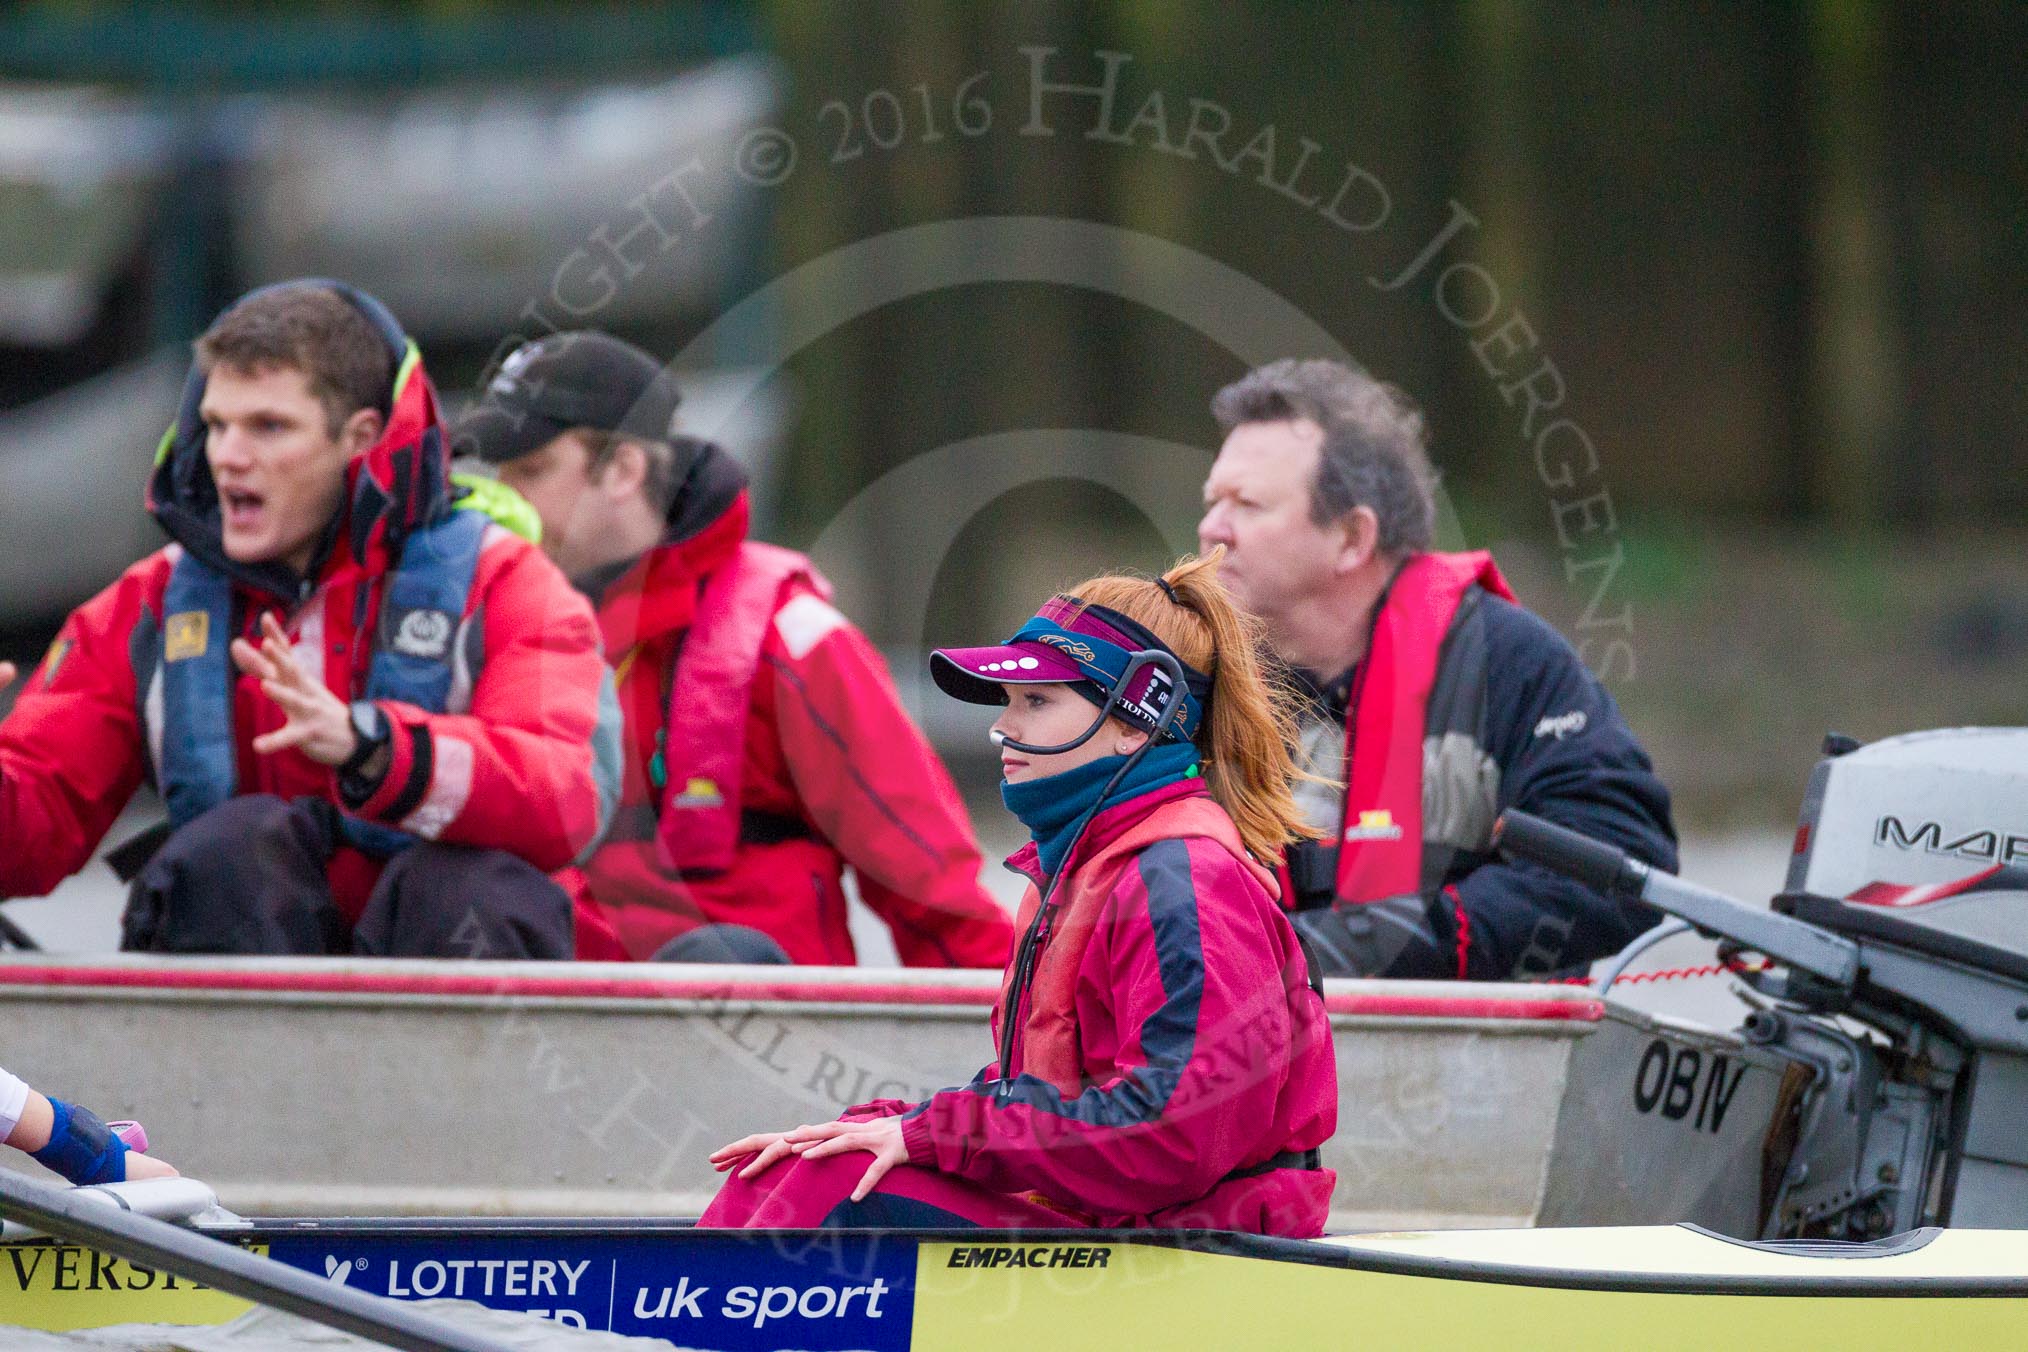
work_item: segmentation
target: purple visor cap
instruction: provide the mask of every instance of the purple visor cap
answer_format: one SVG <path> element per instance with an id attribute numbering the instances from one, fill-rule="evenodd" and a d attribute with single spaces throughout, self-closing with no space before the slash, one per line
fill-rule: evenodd
<path id="1" fill-rule="evenodd" d="M 1087 679 L 1085 673 L 1072 661 L 1054 649 L 1040 643 L 1022 642 L 984 647 L 933 650 L 930 659 L 930 670 L 935 683 L 947 694 L 964 702 L 997 706 L 1006 702 L 1002 684 L 1076 683 Z"/>

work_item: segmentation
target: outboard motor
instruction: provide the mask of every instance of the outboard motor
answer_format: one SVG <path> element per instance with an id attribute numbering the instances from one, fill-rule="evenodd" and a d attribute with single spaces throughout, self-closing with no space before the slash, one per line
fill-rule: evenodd
<path id="1" fill-rule="evenodd" d="M 1902 1002 L 1935 1038 L 1946 1038 L 1969 1057 L 1942 1187 L 1942 1219 L 1957 1224 L 2028 1228 L 2028 931 L 2028 728 L 1964 728 L 1909 734 L 1859 748 L 1833 741 L 1809 782 L 1785 892 L 1774 903 L 1785 914 L 1859 941 L 1866 951 L 1864 990 Z"/>
<path id="2" fill-rule="evenodd" d="M 1763 998 L 1738 1033 L 1744 1044 L 1787 1065 L 1780 1117 L 1767 1137 L 1771 1158 L 1761 1237 L 1868 1238 L 1934 1224 L 2028 1229 L 2028 917 L 2028 831 L 2028 729 L 1964 729 L 1914 734 L 1863 747 L 1834 737 L 1810 781 L 1785 892 L 1765 912 L 1648 868 L 1622 852 L 1520 812 L 1507 812 L 1495 834 L 1499 848 L 1616 896 L 1640 898 L 1721 942 L 1721 957 L 1761 953 L 1774 967 L 1740 978 Z"/>

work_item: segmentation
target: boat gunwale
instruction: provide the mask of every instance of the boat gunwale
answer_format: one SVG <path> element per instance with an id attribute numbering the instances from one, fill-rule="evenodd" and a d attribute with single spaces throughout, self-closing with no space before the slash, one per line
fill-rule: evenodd
<path id="1" fill-rule="evenodd" d="M 245 998 L 311 1002 L 409 1002 L 465 1006 L 507 1001 L 586 1009 L 776 1007 L 810 1013 L 900 1012 L 972 1017 L 998 1000 L 998 982 L 909 981 L 838 978 L 838 974 L 796 979 L 760 979 L 743 970 L 731 977 L 668 977 L 620 964 L 586 965 L 606 970 L 528 973 L 529 964 L 509 964 L 504 971 L 376 969 L 349 962 L 203 966 L 121 963 L 65 963 L 0 961 L 0 998 L 76 992 L 82 997 L 113 994 L 129 998 Z M 1480 984 L 1446 991 L 1415 982 L 1410 989 L 1390 990 L 1384 982 L 1328 983 L 1324 1002 L 1334 1024 L 1347 1017 L 1456 1025 L 1593 1024 L 1605 1018 L 1605 1003 L 1585 992 L 1550 989 L 1517 996 L 1511 987 Z"/>

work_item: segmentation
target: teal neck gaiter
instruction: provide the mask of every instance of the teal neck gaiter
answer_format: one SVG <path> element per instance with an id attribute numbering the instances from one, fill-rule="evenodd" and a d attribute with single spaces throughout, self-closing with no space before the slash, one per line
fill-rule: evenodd
<path id="1" fill-rule="evenodd" d="M 1001 795 L 1008 810 L 1027 827 L 1037 846 L 1044 874 L 1054 875 L 1062 865 L 1083 823 L 1104 809 L 1166 785 L 1201 774 L 1198 749 L 1190 742 L 1169 742 L 1149 749 L 1101 804 L 1097 798 L 1128 757 L 1105 757 L 1054 775 L 1021 782 L 1002 782 Z"/>

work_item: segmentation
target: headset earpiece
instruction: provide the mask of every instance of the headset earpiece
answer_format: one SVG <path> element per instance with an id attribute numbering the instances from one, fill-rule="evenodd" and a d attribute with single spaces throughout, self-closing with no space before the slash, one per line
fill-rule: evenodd
<path id="1" fill-rule="evenodd" d="M 1162 703 L 1142 750 L 1160 741 L 1181 716 L 1187 692 L 1182 663 L 1168 651 L 1150 649 L 1134 653 L 1124 673 L 1112 689 L 1094 721 L 1075 739 L 1051 746 L 1039 746 L 1015 740 L 996 729 L 989 734 L 995 745 L 1031 755 L 1048 756 L 1063 754 L 1081 746 L 1098 734 L 1114 711 L 1125 706 L 1127 693 L 1142 668 L 1153 666 L 1169 679 L 1161 694 Z"/>

